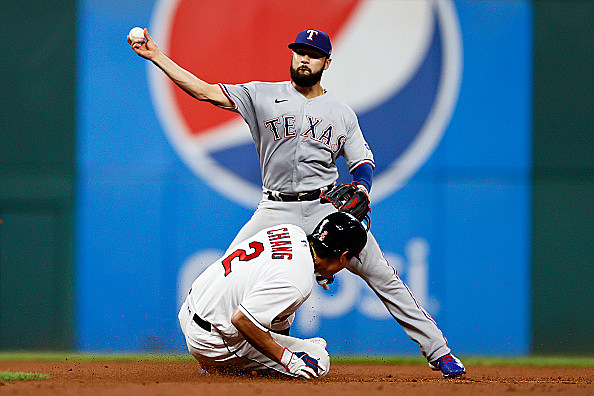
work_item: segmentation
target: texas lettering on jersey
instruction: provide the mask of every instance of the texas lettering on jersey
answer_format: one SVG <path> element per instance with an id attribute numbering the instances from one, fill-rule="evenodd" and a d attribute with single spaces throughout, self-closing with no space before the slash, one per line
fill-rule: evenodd
<path id="1" fill-rule="evenodd" d="M 300 135 L 304 137 L 308 137 L 318 142 L 322 143 L 327 147 L 335 154 L 341 150 L 346 140 L 346 135 L 341 133 L 337 138 L 333 139 L 335 133 L 333 124 L 328 123 L 324 123 L 323 120 L 307 115 L 306 116 L 307 121 L 306 128 Z M 272 133 L 275 141 L 281 140 L 283 138 L 291 138 L 297 135 L 295 128 L 296 115 L 285 115 L 264 121 L 264 127 Z"/>
<path id="2" fill-rule="evenodd" d="M 290 81 L 276 83 L 254 82 L 233 85 L 225 84 L 219 85 L 232 102 L 233 106 L 225 109 L 240 113 L 249 127 L 256 146 L 261 168 L 263 187 L 268 190 L 292 194 L 311 191 L 333 183 L 339 178 L 336 163 L 339 156 L 343 156 L 350 172 L 363 162 L 373 164 L 373 155 L 361 132 L 356 115 L 353 110 L 329 92 L 313 98 L 306 98 L 294 88 Z"/>

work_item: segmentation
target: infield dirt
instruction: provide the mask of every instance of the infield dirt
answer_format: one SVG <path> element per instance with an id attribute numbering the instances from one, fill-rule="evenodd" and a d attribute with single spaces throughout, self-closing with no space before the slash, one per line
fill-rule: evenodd
<path id="1" fill-rule="evenodd" d="M 464 378 L 452 380 L 442 378 L 441 374 L 423 366 L 334 364 L 326 378 L 310 381 L 289 379 L 265 378 L 257 376 L 199 375 L 199 364 L 192 362 L 160 362 L 144 361 L 132 362 L 94 361 L 90 362 L 72 361 L 49 362 L 21 361 L 0 361 L 0 371 L 36 372 L 48 374 L 52 377 L 47 380 L 0 382 L 0 394 L 37 395 L 163 395 L 252 395 L 338 395 L 342 396 L 359 395 L 433 395 L 438 394 L 475 395 L 520 394 L 594 395 L 594 368 L 575 368 L 483 366 L 467 367 L 468 372 Z"/>

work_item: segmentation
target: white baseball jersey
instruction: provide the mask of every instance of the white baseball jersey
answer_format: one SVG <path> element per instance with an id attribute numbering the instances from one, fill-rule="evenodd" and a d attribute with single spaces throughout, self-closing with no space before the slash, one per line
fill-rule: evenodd
<path id="1" fill-rule="evenodd" d="M 356 115 L 353 110 L 329 92 L 309 100 L 295 89 L 290 81 L 276 83 L 256 82 L 234 85 L 221 84 L 222 89 L 235 105 L 228 109 L 240 113 L 249 126 L 259 157 L 262 175 L 263 187 L 269 190 L 292 194 L 310 191 L 332 184 L 338 177 L 336 159 L 340 156 L 344 157 L 350 172 L 364 162 L 373 165 L 373 155 L 361 132 Z"/>
<path id="2" fill-rule="evenodd" d="M 208 322 L 231 344 L 238 342 L 244 338 L 231 323 L 231 315 L 238 308 L 257 326 L 264 331 L 284 329 L 290 326 L 296 310 L 311 295 L 314 279 L 314 264 L 305 232 L 299 227 L 289 224 L 283 224 L 265 229 L 228 250 L 223 257 L 207 268 L 194 282 L 187 301 L 191 310 Z"/>

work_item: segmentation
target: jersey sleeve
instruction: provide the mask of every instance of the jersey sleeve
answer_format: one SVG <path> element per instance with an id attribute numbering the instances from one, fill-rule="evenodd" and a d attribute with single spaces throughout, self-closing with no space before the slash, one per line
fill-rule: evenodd
<path id="1" fill-rule="evenodd" d="M 256 125 L 256 113 L 253 101 L 253 95 L 255 91 L 253 83 L 248 83 L 244 84 L 219 84 L 224 93 L 233 103 L 233 107 L 230 108 L 226 107 L 220 107 L 222 108 L 239 113 L 249 126 L 251 130 Z"/>
<path id="2" fill-rule="evenodd" d="M 372 151 L 365 140 L 362 132 L 360 128 L 356 114 L 351 110 L 349 113 L 347 124 L 348 128 L 347 137 L 346 141 L 342 150 L 342 154 L 346 161 L 349 171 L 352 172 L 355 168 L 364 163 L 369 163 L 374 169 L 375 167 Z"/>
<path id="3" fill-rule="evenodd" d="M 244 299 L 238 308 L 247 317 L 258 327 L 262 330 L 267 332 L 280 322 L 284 322 L 291 317 L 301 304 L 305 301 L 307 297 L 303 295 L 297 287 L 287 282 L 272 283 L 263 281 L 257 284 Z"/>

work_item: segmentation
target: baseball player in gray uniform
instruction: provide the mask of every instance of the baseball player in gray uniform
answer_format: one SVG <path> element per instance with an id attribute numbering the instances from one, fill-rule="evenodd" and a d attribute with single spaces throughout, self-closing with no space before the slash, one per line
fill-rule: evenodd
<path id="1" fill-rule="evenodd" d="M 325 217 L 308 237 L 301 228 L 291 224 L 282 224 L 266 228 L 229 249 L 222 257 L 206 269 L 193 283 L 188 296 L 180 309 L 179 318 L 189 351 L 207 371 L 232 370 L 271 370 L 291 376 L 309 379 L 326 375 L 330 366 L 325 339 L 318 338 L 303 340 L 278 333 L 291 326 L 296 309 L 311 295 L 314 279 L 314 271 L 328 277 L 345 268 L 353 257 L 357 256 L 366 243 L 366 230 L 355 217 L 347 213 L 337 212 Z"/>
<path id="2" fill-rule="evenodd" d="M 327 34 L 314 28 L 299 32 L 293 43 L 288 45 L 292 52 L 290 81 L 276 83 L 256 82 L 235 85 L 206 83 L 182 68 L 161 52 L 145 28 L 145 40 L 141 42 L 128 41 L 138 55 L 153 62 L 176 84 L 194 98 L 240 114 L 249 126 L 260 161 L 263 186 L 263 197 L 253 216 L 239 232 L 232 245 L 265 228 L 282 223 L 296 224 L 308 233 L 327 215 L 337 210 L 333 205 L 321 203 L 320 196 L 331 189 L 338 176 L 336 161 L 340 155 L 345 159 L 357 190 L 366 196 L 371 189 L 374 164 L 373 155 L 362 134 L 354 111 L 321 86 L 321 76 L 331 63 L 331 43 Z M 408 288 L 385 259 L 373 235 L 369 232 L 367 243 L 360 256 L 351 260 L 348 270 L 362 277 L 370 286 L 411 339 L 419 344 L 432 369 L 441 370 L 445 377 L 458 377 L 466 372 L 460 360 L 453 356 L 445 338 L 435 322 L 418 303 Z M 320 278 L 320 284 L 326 289 L 330 280 Z"/>

